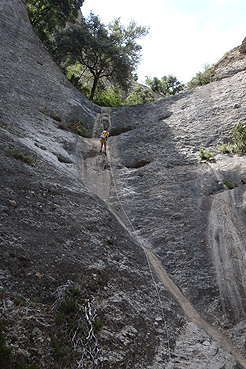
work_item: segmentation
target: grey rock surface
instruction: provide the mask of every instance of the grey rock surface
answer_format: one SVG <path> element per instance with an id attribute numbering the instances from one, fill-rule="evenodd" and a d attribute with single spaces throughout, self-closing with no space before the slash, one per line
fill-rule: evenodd
<path id="1" fill-rule="evenodd" d="M 246 69 L 245 51 L 245 45 L 244 40 L 241 45 L 242 46 L 238 46 L 227 52 L 224 55 L 214 66 L 214 68 L 211 76 L 211 80 L 214 81 L 219 80 L 225 78 L 231 77 L 237 73 L 241 71 L 245 71 Z"/>
<path id="2" fill-rule="evenodd" d="M 240 45 L 239 51 L 242 53 L 246 53 L 246 37 L 245 37 L 242 42 L 241 47 Z"/>
<path id="3" fill-rule="evenodd" d="M 29 22 L 24 2 L 16 0 L 1 0 L 1 19 L 0 55 L 1 59 L 0 152 L 1 193 L 0 204 L 0 226 L 1 262 L 0 267 L 1 319 L 5 324 L 6 339 L 16 356 L 24 357 L 28 362 L 37 362 L 40 368 L 120 368 L 159 369 L 189 368 L 233 369 L 245 367 L 245 345 L 246 335 L 245 312 L 245 284 L 246 158 L 218 154 L 217 145 L 231 140 L 231 129 L 240 121 L 245 122 L 246 101 L 245 96 L 246 73 L 242 66 L 246 59 L 240 59 L 240 70 L 234 63 L 211 84 L 156 102 L 140 106 L 106 109 L 102 109 L 88 101 L 68 82 L 33 32 Z M 103 325 L 97 336 L 98 353 L 94 363 L 86 357 L 78 366 L 85 346 L 77 347 L 71 357 L 56 356 L 52 340 L 60 331 L 55 322 L 54 309 L 57 293 L 72 280 L 83 289 L 87 303 L 93 302 L 98 316 Z M 83 138 L 59 128 L 60 122 L 68 122 L 81 118 L 94 137 Z M 109 127 L 108 156 L 100 155 L 98 136 L 103 126 Z M 200 163 L 199 151 L 202 147 L 215 155 L 211 162 Z M 229 191 L 222 183 L 223 178 L 241 185 Z M 14 158 L 13 151 L 33 160 L 28 162 Z"/>

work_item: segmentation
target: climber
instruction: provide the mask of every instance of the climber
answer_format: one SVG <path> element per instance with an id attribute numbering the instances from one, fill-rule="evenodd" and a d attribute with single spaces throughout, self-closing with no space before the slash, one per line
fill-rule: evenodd
<path id="1" fill-rule="evenodd" d="M 101 143 L 100 154 L 102 151 L 103 146 L 104 146 L 105 152 L 104 152 L 106 156 L 106 145 L 108 138 L 109 134 L 108 134 L 107 130 L 105 130 L 101 133 L 100 137 L 100 141 Z"/>

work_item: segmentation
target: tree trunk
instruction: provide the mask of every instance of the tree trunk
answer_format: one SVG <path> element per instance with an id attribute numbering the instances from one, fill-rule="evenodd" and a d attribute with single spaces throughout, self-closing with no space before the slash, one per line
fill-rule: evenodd
<path id="1" fill-rule="evenodd" d="M 89 100 L 92 100 L 94 96 L 96 89 L 99 78 L 99 77 L 97 74 L 95 77 L 94 75 L 94 80 L 90 95 Z"/>

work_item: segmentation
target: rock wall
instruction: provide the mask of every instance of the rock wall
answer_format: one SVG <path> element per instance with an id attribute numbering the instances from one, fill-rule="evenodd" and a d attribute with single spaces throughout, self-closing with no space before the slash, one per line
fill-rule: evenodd
<path id="1" fill-rule="evenodd" d="M 216 242 L 210 234 L 211 223 L 215 226 L 214 212 L 210 210 L 215 205 L 220 222 L 229 222 L 228 216 L 224 216 L 226 210 L 217 206 L 225 202 L 228 214 L 232 214 L 233 221 L 231 227 L 225 226 L 229 234 L 237 228 L 236 235 L 240 234 L 238 242 L 244 247 L 245 234 L 244 230 L 245 218 L 244 204 L 245 158 L 218 154 L 217 145 L 230 139 L 232 127 L 241 121 L 245 122 L 245 72 L 235 74 L 231 79 L 224 79 L 161 101 L 140 107 L 126 107 L 122 109 L 114 109 L 112 113 L 112 135 L 116 134 L 111 145 L 114 157 L 120 157 L 121 168 L 116 170 L 120 188 L 124 191 L 123 201 L 130 217 L 134 220 L 134 224 L 138 232 L 161 258 L 163 263 L 173 278 L 195 304 L 208 310 L 215 304 L 215 316 L 219 308 L 221 297 L 218 296 L 218 264 L 213 262 Z M 237 205 L 228 200 L 228 190 L 222 186 L 223 178 L 242 185 L 229 192 L 238 201 Z M 210 163 L 199 163 L 199 152 L 201 148 L 214 154 L 216 158 Z M 238 302 L 238 308 L 230 313 L 242 319 L 245 313 L 239 306 L 244 306 L 244 292 Z M 123 132 L 127 126 L 128 132 L 119 134 L 121 121 L 123 124 Z M 238 253 L 238 244 L 233 241 L 231 247 Z M 236 302 L 233 294 L 227 294 L 227 304 L 230 299 Z M 238 207 L 236 222 L 234 205 Z M 240 286 L 242 292 L 245 288 L 236 277 Z M 242 255 L 238 254 L 238 260 L 242 259 Z M 223 235 L 221 242 L 226 242 Z M 210 306 L 206 306 L 209 298 Z"/>
<path id="2" fill-rule="evenodd" d="M 7 343 L 12 349 L 12 358 L 7 367 L 14 367 L 16 359 L 37 363 L 39 368 L 141 368 L 148 369 L 195 368 L 228 369 L 245 367 L 245 258 L 245 158 L 218 154 L 217 144 L 230 139 L 232 127 L 240 121 L 245 121 L 245 71 L 237 71 L 230 77 L 158 102 L 135 107 L 127 107 L 104 110 L 88 101 L 68 82 L 32 31 L 24 3 L 19 0 L 2 0 L 0 6 L 1 45 L 0 50 L 1 61 L 0 148 L 1 194 L 0 203 L 1 245 L 0 284 L 1 300 L 0 311 Z M 97 317 L 102 326 L 93 342 L 93 355 L 89 355 L 86 330 L 71 348 L 67 346 L 71 341 L 68 329 L 57 325 L 57 308 L 61 291 L 72 283 L 83 292 L 83 312 L 93 304 Z M 82 119 L 95 138 L 87 139 L 59 129 L 59 123 Z M 110 126 L 109 156 L 99 155 L 98 133 L 105 124 Z M 209 163 L 200 163 L 198 156 L 201 147 L 214 153 L 214 160 Z M 222 184 L 223 179 L 240 183 L 239 187 L 229 191 Z"/>
<path id="3" fill-rule="evenodd" d="M 234 74 L 233 76 L 161 101 L 137 107 L 126 107 L 112 110 L 111 141 L 111 159 L 119 194 L 124 207 L 138 235 L 146 246 L 155 252 L 172 279 L 201 315 L 214 325 L 218 326 L 233 338 L 234 333 L 228 333 L 228 327 L 239 326 L 236 342 L 242 334 L 242 323 L 245 318 L 245 196 L 245 178 L 246 158 L 219 154 L 217 146 L 223 142 L 229 142 L 232 135 L 232 127 L 241 122 L 245 122 L 245 93 L 246 73 L 242 71 Z M 199 159 L 200 148 L 210 152 L 215 156 L 211 162 L 201 163 Z M 240 185 L 231 190 L 222 184 L 224 179 Z M 113 194 L 110 199 L 113 207 L 118 208 L 117 200 Z M 128 223 L 124 213 L 120 210 L 121 218 Z M 244 345 L 244 337 L 240 344 Z"/>
<path id="4" fill-rule="evenodd" d="M 60 122 L 82 119 L 91 133 L 96 124 L 100 127 L 100 108 L 88 101 L 70 84 L 45 50 L 31 28 L 24 3 L 17 0 L 1 1 L 1 94 L 0 117 L 1 214 L 0 219 L 1 261 L 0 265 L 1 319 L 5 326 L 4 332 L 8 345 L 12 348 L 13 358 L 36 363 L 39 368 L 77 368 L 80 360 L 80 367 L 89 368 L 95 364 L 81 341 L 69 356 L 70 349 L 66 345 L 69 338 L 56 323 L 57 292 L 72 280 L 81 288 L 87 302 L 94 301 L 98 319 L 103 325 L 98 338 L 99 353 L 93 358 L 103 367 L 137 367 L 152 366 L 156 349 L 160 344 L 162 328 L 154 324 L 160 313 L 160 306 L 152 301 L 158 301 L 154 292 L 149 270 L 144 253 L 100 198 L 87 190 L 79 172 L 80 165 L 93 151 L 89 140 L 59 129 Z M 166 355 L 167 343 L 163 337 L 163 355 Z M 13 368 L 16 361 L 6 362 L 6 366 Z M 177 326 L 182 316 L 174 315 Z M 81 339 L 86 340 L 86 331 Z M 64 343 L 59 341 L 64 335 Z"/>

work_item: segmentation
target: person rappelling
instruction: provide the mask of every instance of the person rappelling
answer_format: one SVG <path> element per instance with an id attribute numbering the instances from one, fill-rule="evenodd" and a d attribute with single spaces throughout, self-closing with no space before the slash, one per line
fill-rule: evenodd
<path id="1" fill-rule="evenodd" d="M 101 144 L 100 153 L 102 153 L 103 145 L 104 147 L 104 154 L 107 155 L 106 153 L 107 143 L 108 138 L 109 134 L 108 134 L 107 130 L 103 130 L 103 131 L 100 136 L 100 140 Z"/>

